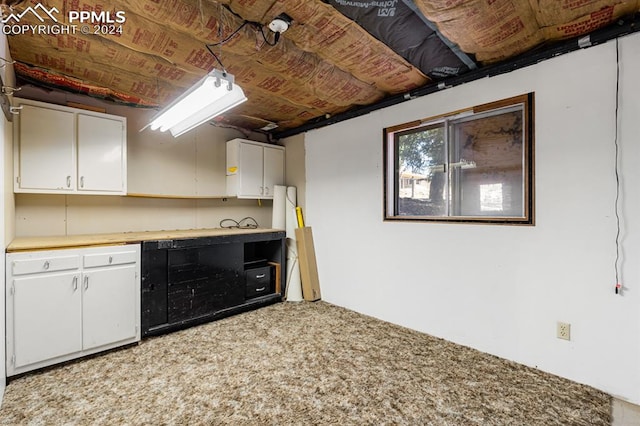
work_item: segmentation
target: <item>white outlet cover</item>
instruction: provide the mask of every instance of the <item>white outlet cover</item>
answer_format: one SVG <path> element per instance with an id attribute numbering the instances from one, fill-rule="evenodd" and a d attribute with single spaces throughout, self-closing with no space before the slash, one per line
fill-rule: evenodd
<path id="1" fill-rule="evenodd" d="M 557 338 L 566 340 L 570 340 L 571 334 L 571 326 L 569 323 L 557 322 Z"/>

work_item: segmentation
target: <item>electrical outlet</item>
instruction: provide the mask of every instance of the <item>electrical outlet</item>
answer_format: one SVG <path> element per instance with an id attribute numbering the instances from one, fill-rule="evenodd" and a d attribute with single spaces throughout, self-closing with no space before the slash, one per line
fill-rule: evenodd
<path id="1" fill-rule="evenodd" d="M 568 323 L 561 322 L 557 322 L 557 338 L 566 340 L 570 340 L 571 325 Z"/>

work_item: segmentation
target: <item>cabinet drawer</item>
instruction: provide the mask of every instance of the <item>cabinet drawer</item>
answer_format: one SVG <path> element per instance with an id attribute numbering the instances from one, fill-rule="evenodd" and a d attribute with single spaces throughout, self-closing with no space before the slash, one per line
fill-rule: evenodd
<path id="1" fill-rule="evenodd" d="M 109 266 L 135 263 L 137 260 L 137 252 L 132 250 L 133 251 L 117 252 L 107 253 L 89 254 L 83 256 L 83 265 L 85 268 Z"/>
<path id="2" fill-rule="evenodd" d="M 260 296 L 271 293 L 271 284 L 272 280 L 271 273 L 271 267 L 262 267 L 260 268 L 255 268 L 245 271 L 246 284 L 245 293 L 245 298 L 250 298 Z"/>
<path id="3" fill-rule="evenodd" d="M 55 256 L 30 259 L 12 260 L 12 275 L 20 275 L 51 272 L 78 269 L 80 266 L 80 260 L 78 255 L 72 255 L 68 256 Z"/>

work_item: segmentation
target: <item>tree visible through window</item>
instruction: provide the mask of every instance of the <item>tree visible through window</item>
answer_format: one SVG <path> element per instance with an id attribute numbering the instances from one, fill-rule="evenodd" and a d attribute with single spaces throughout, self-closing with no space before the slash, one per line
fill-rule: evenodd
<path id="1" fill-rule="evenodd" d="M 495 103 L 477 107 L 451 115 L 385 129 L 385 219 L 507 222 L 533 224 L 533 189 L 532 185 L 533 163 L 533 137 L 532 124 L 533 93 Z"/>
<path id="2" fill-rule="evenodd" d="M 424 215 L 435 216 L 441 216 L 445 214 L 445 199 L 444 195 L 445 179 L 444 168 L 445 160 L 444 129 L 442 125 L 434 125 L 419 131 L 414 131 L 398 135 L 397 151 L 398 157 L 398 178 L 403 181 L 403 187 L 398 192 L 398 211 L 400 215 L 407 215 L 420 216 Z"/>

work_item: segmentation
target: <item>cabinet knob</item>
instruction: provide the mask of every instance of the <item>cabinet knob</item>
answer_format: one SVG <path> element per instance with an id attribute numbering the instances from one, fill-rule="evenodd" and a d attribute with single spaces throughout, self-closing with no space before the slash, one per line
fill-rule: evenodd
<path id="1" fill-rule="evenodd" d="M 112 264 L 113 262 L 113 257 L 111 256 L 109 256 L 109 264 Z"/>
<path id="2" fill-rule="evenodd" d="M 45 261 L 43 265 L 43 269 L 48 270 L 50 266 L 50 262 L 49 261 Z"/>

